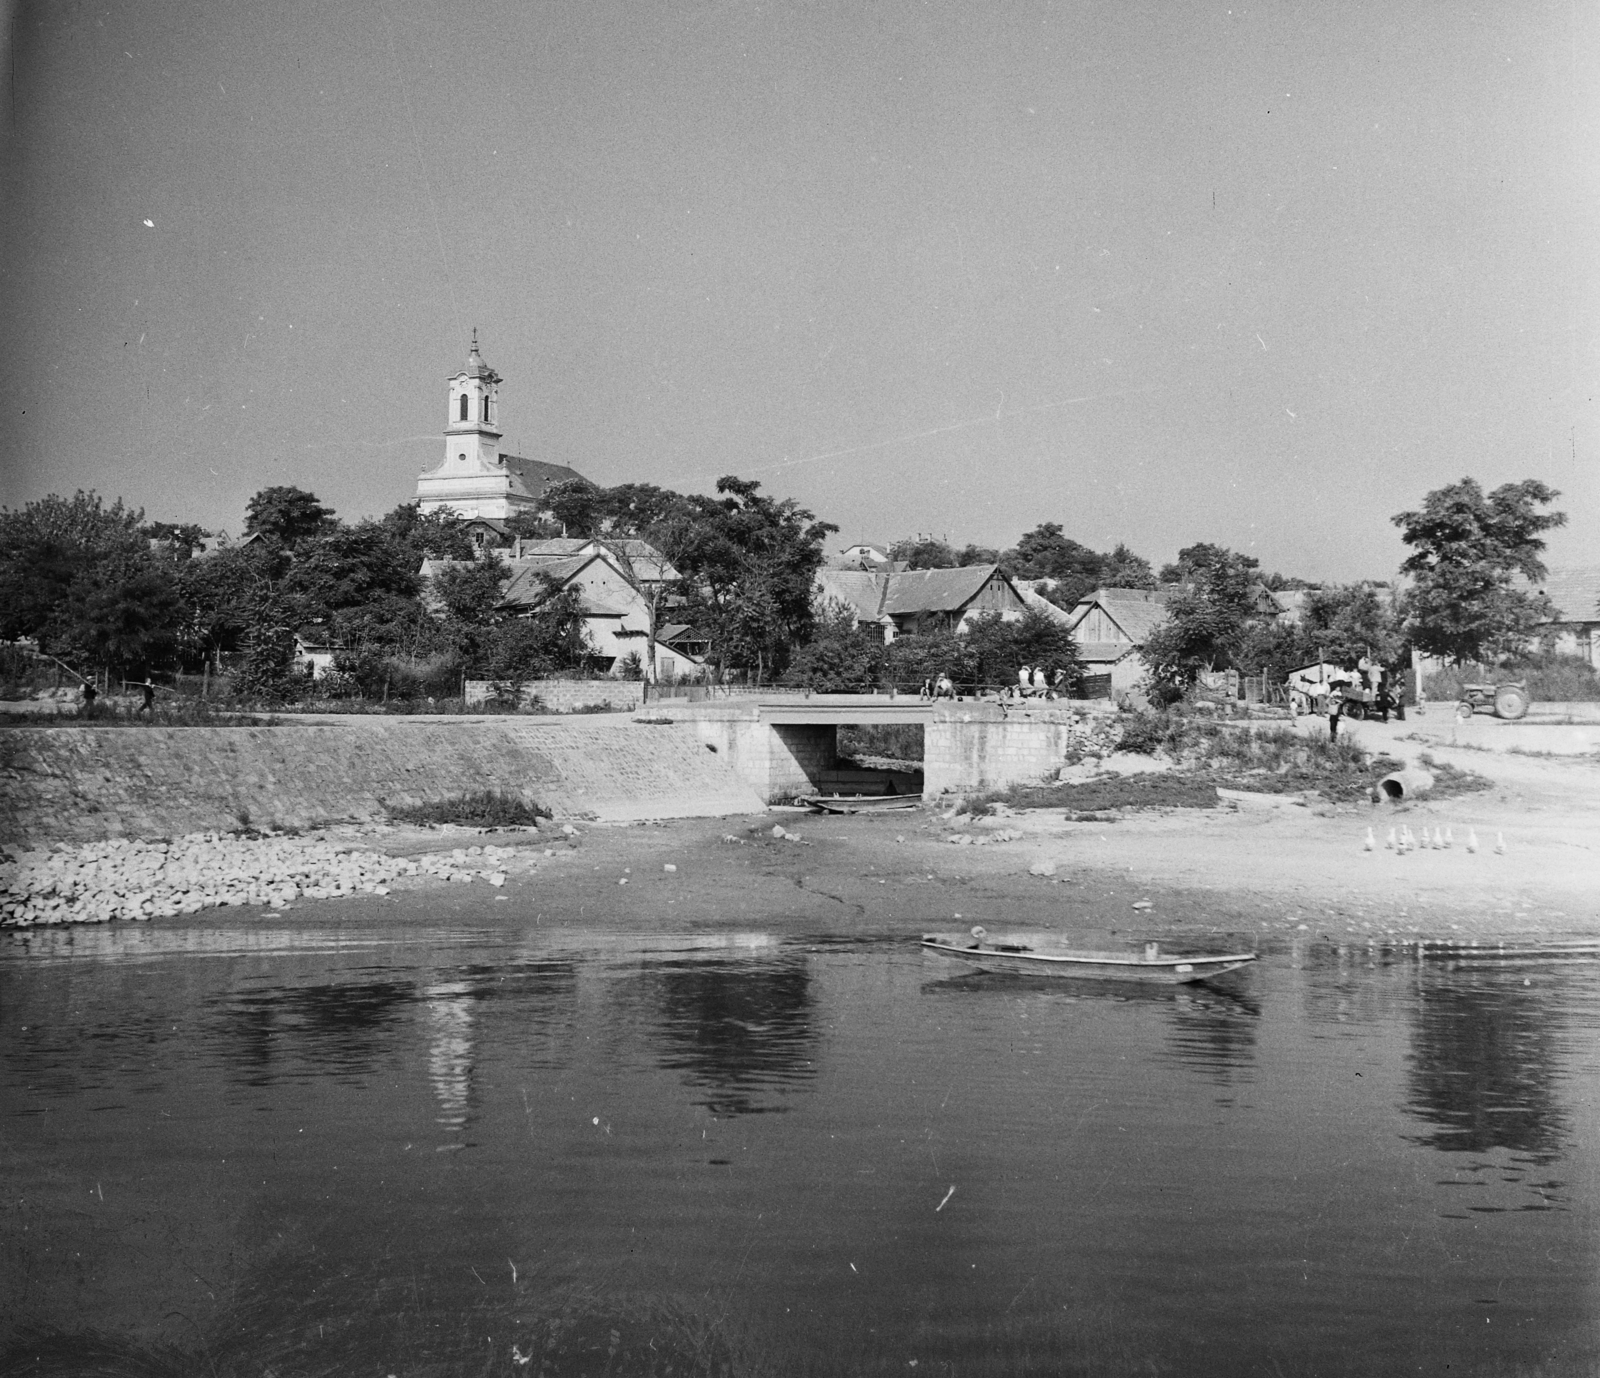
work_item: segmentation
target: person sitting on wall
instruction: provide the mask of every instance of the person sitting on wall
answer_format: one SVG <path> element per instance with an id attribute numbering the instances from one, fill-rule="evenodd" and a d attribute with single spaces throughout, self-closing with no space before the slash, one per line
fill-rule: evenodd
<path id="1" fill-rule="evenodd" d="M 1049 681 L 1045 669 L 1041 666 L 1034 666 L 1032 680 L 1033 695 L 1037 697 L 1048 697 Z"/>
<path id="2" fill-rule="evenodd" d="M 941 672 L 938 677 L 934 688 L 933 699 L 946 698 L 953 700 L 956 696 L 954 684 L 947 672 Z"/>

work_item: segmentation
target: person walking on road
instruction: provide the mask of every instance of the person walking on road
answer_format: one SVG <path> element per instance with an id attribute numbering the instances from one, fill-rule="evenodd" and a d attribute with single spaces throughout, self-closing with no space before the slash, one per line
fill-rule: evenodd
<path id="1" fill-rule="evenodd" d="M 155 696 L 155 687 L 149 676 L 140 686 L 143 698 L 140 708 L 136 711 L 136 715 L 149 712 L 153 717 L 153 708 Z"/>

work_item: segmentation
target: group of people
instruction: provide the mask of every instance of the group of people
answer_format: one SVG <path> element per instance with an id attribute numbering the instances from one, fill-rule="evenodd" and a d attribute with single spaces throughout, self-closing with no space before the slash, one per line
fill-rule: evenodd
<path id="1" fill-rule="evenodd" d="M 141 693 L 142 701 L 135 715 L 149 713 L 153 717 L 156 687 L 151 679 L 147 676 L 146 680 L 137 686 Z M 100 692 L 91 680 L 83 680 L 81 686 L 81 700 L 83 712 L 87 715 L 92 713 Z"/>
<path id="2" fill-rule="evenodd" d="M 1018 670 L 1018 684 L 1014 692 L 1020 697 L 1059 697 L 1066 681 L 1066 670 L 1058 668 L 1051 676 L 1043 666 L 1031 667 L 1024 665 Z"/>
<path id="3" fill-rule="evenodd" d="M 1003 686 L 1001 693 L 1007 697 L 1031 697 L 1054 698 L 1062 696 L 1066 692 L 1067 671 L 1058 668 L 1052 675 L 1044 666 L 1031 667 L 1024 665 L 1019 668 L 1016 686 Z M 935 677 L 928 678 L 923 683 L 920 696 L 926 699 L 957 698 L 956 686 L 948 673 L 942 672 Z"/>
<path id="4" fill-rule="evenodd" d="M 1292 689 L 1291 706 L 1297 716 L 1302 712 L 1316 712 L 1327 717 L 1330 739 L 1337 739 L 1340 722 L 1352 703 L 1360 706 L 1352 716 L 1375 716 L 1386 724 L 1392 711 L 1401 722 L 1406 717 L 1403 699 L 1387 668 L 1363 656 L 1354 668 L 1330 677 L 1324 692 L 1321 684 L 1300 686 Z"/>

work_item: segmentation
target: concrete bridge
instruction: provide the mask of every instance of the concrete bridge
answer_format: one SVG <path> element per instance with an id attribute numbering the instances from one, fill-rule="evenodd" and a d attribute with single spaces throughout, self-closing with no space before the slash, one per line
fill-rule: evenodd
<path id="1" fill-rule="evenodd" d="M 830 779 L 838 773 L 838 729 L 840 725 L 919 724 L 923 729 L 923 798 L 998 789 L 1043 778 L 1060 766 L 1069 748 L 1100 718 L 1116 710 L 1105 700 L 1031 701 L 1011 705 L 987 700 L 929 701 L 907 696 L 831 694 L 780 694 L 698 702 L 667 699 L 651 701 L 633 720 L 691 726 L 704 746 L 721 757 L 768 804 L 808 794 L 831 792 Z"/>

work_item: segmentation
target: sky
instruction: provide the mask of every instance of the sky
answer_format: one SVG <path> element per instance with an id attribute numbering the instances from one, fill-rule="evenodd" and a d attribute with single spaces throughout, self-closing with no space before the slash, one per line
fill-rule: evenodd
<path id="1" fill-rule="evenodd" d="M 90 487 L 164 518 L 239 532 L 250 494 L 278 483 L 308 488 L 349 520 L 393 509 L 442 455 L 447 378 L 463 367 L 471 330 L 499 374 L 506 451 L 571 466 L 593 481 L 710 491 L 718 475 L 739 474 L 839 525 L 835 546 L 919 535 L 1004 547 L 1044 520 L 1097 550 L 1123 542 L 1159 565 L 1196 540 L 1253 553 L 1266 569 L 1323 581 L 1391 577 L 1405 550 L 1389 517 L 1468 474 L 1488 487 L 1533 476 L 1560 490 L 1570 525 L 1550 538 L 1551 565 L 1594 564 L 1600 514 L 1600 6 L 1530 0 L 1364 0 L 1261 4 L 1124 0 L 621 4 L 606 0 L 276 0 L 162 0 L 113 4 L 50 0 L 9 10 L 0 195 L 0 506 Z"/>

